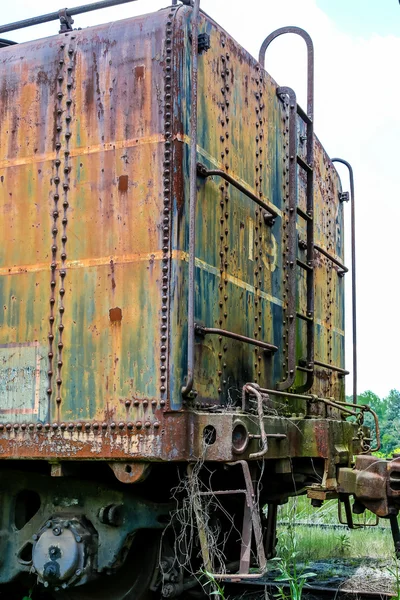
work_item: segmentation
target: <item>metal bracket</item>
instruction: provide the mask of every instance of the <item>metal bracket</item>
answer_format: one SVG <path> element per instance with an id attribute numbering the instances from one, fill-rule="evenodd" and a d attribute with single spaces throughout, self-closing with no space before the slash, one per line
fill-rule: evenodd
<path id="1" fill-rule="evenodd" d="M 210 35 L 207 33 L 200 33 L 198 36 L 198 53 L 201 54 L 204 52 L 208 51 L 210 48 Z"/>
<path id="2" fill-rule="evenodd" d="M 350 198 L 349 192 L 339 192 L 338 197 L 340 202 L 349 202 Z"/>
<path id="3" fill-rule="evenodd" d="M 60 28 L 59 33 L 63 33 L 74 30 L 72 26 L 74 22 L 73 18 L 68 14 L 67 10 L 69 9 L 65 8 L 64 9 L 60 9 L 58 12 L 60 23 Z"/>

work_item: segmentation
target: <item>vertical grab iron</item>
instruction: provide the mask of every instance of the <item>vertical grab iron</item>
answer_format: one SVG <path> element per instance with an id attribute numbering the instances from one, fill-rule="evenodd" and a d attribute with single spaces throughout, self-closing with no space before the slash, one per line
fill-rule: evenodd
<path id="1" fill-rule="evenodd" d="M 306 382 L 296 390 L 303 393 L 312 387 L 314 376 L 314 269 L 313 265 L 314 255 L 314 189 L 314 140 L 313 131 L 314 109 L 314 53 L 312 40 L 308 33 L 299 27 L 289 26 L 275 30 L 262 43 L 259 54 L 259 63 L 265 68 L 265 52 L 273 40 L 283 34 L 292 33 L 298 35 L 304 39 L 307 47 L 307 114 L 297 105 L 295 93 L 289 88 L 277 88 L 278 96 L 288 95 L 290 108 L 289 119 L 289 226 L 289 261 L 288 326 L 288 371 L 286 379 L 278 385 L 278 390 L 287 390 L 293 385 L 297 369 L 306 372 Z M 296 265 L 306 270 L 307 294 L 307 315 L 296 314 L 296 276 L 295 271 Z M 307 329 L 307 348 L 306 367 L 296 366 L 296 317 L 305 321 Z M 296 225 L 297 214 L 306 221 L 306 230 L 307 234 L 306 245 L 307 258 L 306 263 L 296 260 L 297 252 Z M 297 170 L 298 166 L 306 172 L 307 184 L 306 198 L 307 202 L 306 213 L 297 206 Z M 305 162 L 297 153 L 297 115 L 301 118 L 306 125 L 307 137 L 307 159 Z"/>
<path id="2" fill-rule="evenodd" d="M 357 326 L 356 295 L 356 265 L 355 242 L 355 205 L 354 182 L 354 178 L 352 166 L 346 160 L 339 158 L 333 158 L 332 163 L 337 162 L 346 166 L 349 172 L 350 188 L 351 212 L 351 249 L 352 271 L 352 330 L 353 352 L 353 403 L 357 405 Z"/>
<path id="3" fill-rule="evenodd" d="M 195 225 L 197 190 L 197 95 L 198 73 L 198 22 L 199 16 L 200 0 L 194 0 L 193 7 L 191 28 L 192 40 L 191 56 L 192 60 L 191 75 L 191 107 L 190 130 L 191 137 L 190 144 L 189 213 L 189 277 L 188 300 L 188 328 L 187 351 L 187 368 L 186 383 L 182 388 L 182 396 L 187 397 L 193 392 L 194 374 L 194 353 L 195 337 L 194 304 L 195 266 Z"/>

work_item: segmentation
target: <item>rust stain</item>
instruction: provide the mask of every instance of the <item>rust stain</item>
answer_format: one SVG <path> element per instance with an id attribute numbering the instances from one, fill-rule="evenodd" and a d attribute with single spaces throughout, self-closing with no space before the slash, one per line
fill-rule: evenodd
<path id="1" fill-rule="evenodd" d="M 114 262 L 111 258 L 110 262 L 111 274 L 111 280 L 112 290 L 115 290 L 116 286 L 115 277 L 115 267 Z"/>
<path id="2" fill-rule="evenodd" d="M 127 192 L 129 179 L 128 175 L 120 175 L 118 179 L 118 190 L 121 192 Z"/>
<path id="3" fill-rule="evenodd" d="M 109 313 L 110 321 L 113 322 L 121 322 L 122 320 L 122 309 L 118 307 L 114 307 L 116 308 L 110 308 Z"/>
<path id="4" fill-rule="evenodd" d="M 140 66 L 136 66 L 134 70 L 135 78 L 137 80 L 144 79 L 145 71 L 145 66 L 143 65 L 138 65 Z"/>

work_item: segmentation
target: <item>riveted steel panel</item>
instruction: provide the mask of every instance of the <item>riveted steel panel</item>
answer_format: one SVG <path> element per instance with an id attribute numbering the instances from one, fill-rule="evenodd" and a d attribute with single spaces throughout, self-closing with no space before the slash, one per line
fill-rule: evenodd
<path id="1" fill-rule="evenodd" d="M 0 58 L 0 144 L 2 149 L 0 193 L 3 246 L 0 254 L 1 332 L 1 417 L 4 434 L 3 451 L 15 454 L 17 444 L 19 455 L 42 456 L 53 454 L 77 456 L 161 455 L 160 419 L 167 395 L 160 390 L 162 373 L 167 373 L 167 353 L 162 350 L 162 328 L 167 318 L 166 293 L 162 290 L 164 267 L 169 260 L 163 247 L 165 130 L 164 106 L 167 24 L 172 15 L 169 10 L 153 15 L 82 30 L 4 49 Z"/>
<path id="2" fill-rule="evenodd" d="M 198 446 L 193 433 L 200 430 L 182 403 L 181 389 L 186 377 L 190 114 L 191 110 L 190 7 L 179 6 L 149 15 L 2 49 L 0 55 L 0 205 L 3 243 L 0 255 L 1 332 L 0 337 L 0 447 L 3 456 L 127 459 L 180 460 L 190 458 Z M 208 335 L 195 341 L 195 388 L 199 407 L 237 405 L 243 384 L 251 380 L 271 389 L 287 377 L 288 173 L 288 108 L 276 94 L 277 85 L 255 60 L 206 15 L 200 15 L 200 31 L 210 34 L 210 49 L 199 56 L 199 106 L 197 160 L 207 167 L 225 171 L 278 214 L 272 227 L 265 222 L 264 212 L 253 200 L 217 176 L 197 179 L 195 314 L 198 325 L 223 329 L 278 346 L 275 355 L 238 340 Z M 315 309 L 316 359 L 343 367 L 343 283 L 329 259 L 315 255 L 316 297 Z M 315 237 L 318 244 L 343 261 L 342 208 L 338 200 L 339 180 L 319 141 L 315 137 Z M 342 398 L 344 381 L 327 369 L 317 368 L 313 392 Z M 273 409 L 284 416 L 307 412 L 304 403 L 285 398 Z M 296 360 L 299 364 L 306 351 L 304 323 L 297 324 Z M 297 311 L 304 311 L 306 287 L 303 274 L 297 270 Z M 289 446 L 294 454 L 308 456 L 310 450 L 295 441 Z M 298 205 L 304 205 L 304 181 L 299 174 Z M 220 426 L 230 439 L 232 414 Z M 231 449 L 224 446 L 213 459 L 231 457 Z M 299 239 L 305 234 L 300 219 L 296 228 Z M 301 386 L 305 375 L 298 372 L 295 384 Z M 273 443 L 273 456 L 282 454 Z M 299 140 L 304 128 L 299 122 Z"/>

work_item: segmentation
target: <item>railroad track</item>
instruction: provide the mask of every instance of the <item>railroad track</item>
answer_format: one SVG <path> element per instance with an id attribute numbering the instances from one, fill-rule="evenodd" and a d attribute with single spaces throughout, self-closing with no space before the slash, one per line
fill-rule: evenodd
<path id="1" fill-rule="evenodd" d="M 303 594 L 302 598 L 305 600 L 328 600 L 332 599 L 339 600 L 390 600 L 396 598 L 395 592 L 381 591 L 371 591 L 359 589 L 348 589 L 344 583 L 338 586 L 325 584 L 317 585 L 309 584 L 303 588 Z M 236 591 L 226 588 L 226 597 L 230 600 L 275 600 L 278 590 L 277 585 L 270 582 L 266 581 L 264 585 L 260 582 L 247 582 L 242 585 L 243 591 L 238 594 L 236 586 Z M 279 586 L 287 590 L 289 598 L 289 586 L 282 584 Z"/>
<path id="2" fill-rule="evenodd" d="M 390 600 L 396 598 L 395 593 L 359 590 L 349 590 L 331 587 L 317 586 L 309 586 L 303 589 L 303 594 L 302 598 L 305 600 L 328 600 L 332 599 L 337 600 Z M 278 591 L 277 586 L 268 585 L 263 589 L 254 590 L 246 588 L 241 594 L 231 595 L 228 593 L 226 597 L 232 600 L 274 600 Z"/>

